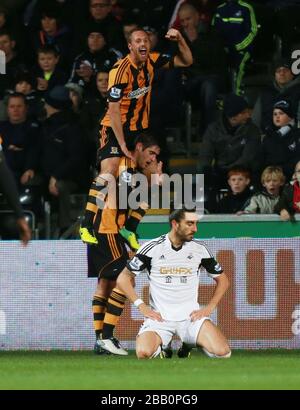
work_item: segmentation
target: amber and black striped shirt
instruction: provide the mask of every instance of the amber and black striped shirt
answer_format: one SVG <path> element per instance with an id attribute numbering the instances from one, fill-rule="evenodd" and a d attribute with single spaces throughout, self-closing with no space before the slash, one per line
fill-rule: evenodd
<path id="1" fill-rule="evenodd" d="M 104 209 L 98 209 L 94 219 L 94 230 L 99 233 L 106 234 L 116 234 L 124 226 L 130 212 L 132 212 L 128 207 L 125 209 L 119 209 L 119 204 L 120 184 L 127 184 L 127 189 L 121 191 L 127 193 L 127 198 L 123 198 L 127 204 L 128 197 L 134 188 L 133 177 L 138 171 L 134 162 L 126 157 L 122 157 L 120 161 L 118 173 L 118 177 L 116 181 L 116 195 L 106 195 Z M 96 190 L 94 195 L 97 195 Z"/>
<path id="2" fill-rule="evenodd" d="M 109 74 L 108 97 L 108 102 L 116 102 L 120 101 L 121 119 L 123 127 L 124 133 L 143 130 L 148 128 L 150 109 L 151 89 L 155 70 L 163 67 L 168 68 L 172 66 L 172 56 L 153 52 L 145 63 L 140 69 L 132 62 L 129 55 L 119 61 L 114 65 Z M 112 125 L 107 111 L 101 121 L 102 125 L 110 127 Z"/>

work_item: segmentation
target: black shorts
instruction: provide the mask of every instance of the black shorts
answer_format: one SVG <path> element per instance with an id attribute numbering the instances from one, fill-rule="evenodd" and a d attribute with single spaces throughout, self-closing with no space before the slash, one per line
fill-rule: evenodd
<path id="1" fill-rule="evenodd" d="M 97 154 L 97 158 L 99 162 L 107 158 L 120 157 L 124 156 L 123 152 L 122 152 L 112 128 L 105 126 L 101 125 L 99 133 L 99 148 Z M 130 151 L 134 149 L 135 145 L 135 141 L 137 137 L 141 132 L 145 132 L 146 130 L 141 131 L 134 131 L 129 133 L 125 133 L 125 140 L 127 148 Z"/>
<path id="2" fill-rule="evenodd" d="M 118 234 L 96 234 L 98 241 L 98 245 L 88 245 L 88 277 L 97 277 L 111 280 L 115 280 L 125 267 L 129 256 L 125 246 L 124 239 Z"/>

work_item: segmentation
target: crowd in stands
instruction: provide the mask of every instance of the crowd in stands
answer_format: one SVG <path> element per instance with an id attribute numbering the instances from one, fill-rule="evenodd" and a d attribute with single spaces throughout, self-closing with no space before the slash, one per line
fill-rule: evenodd
<path id="1" fill-rule="evenodd" d="M 173 27 L 181 31 L 193 54 L 194 64 L 187 68 L 158 72 L 152 91 L 150 126 L 161 142 L 164 154 L 169 157 L 165 129 L 170 126 L 184 126 L 183 101 L 190 101 L 199 125 L 197 140 L 201 142 L 197 155 L 198 163 L 196 171 L 205 173 L 206 207 L 208 213 L 279 213 L 286 221 L 300 210 L 299 166 L 300 156 L 300 78 L 293 69 L 292 51 L 300 48 L 300 0 L 247 1 L 235 0 L 17 0 L 0 2 L 0 51 L 5 53 L 6 75 L 0 74 L 0 136 L 3 150 L 21 192 L 28 187 L 57 207 L 59 235 L 70 226 L 70 193 L 86 193 L 93 176 L 96 158 L 99 120 L 105 111 L 109 69 L 128 52 L 127 43 L 129 31 L 139 26 L 149 33 L 152 50 L 172 55 L 175 51 L 164 38 L 168 28 Z"/>

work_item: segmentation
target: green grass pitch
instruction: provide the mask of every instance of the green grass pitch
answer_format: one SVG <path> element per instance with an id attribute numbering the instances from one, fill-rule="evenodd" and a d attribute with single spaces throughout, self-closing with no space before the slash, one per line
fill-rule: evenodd
<path id="1" fill-rule="evenodd" d="M 186 359 L 179 359 L 176 355 L 171 359 L 137 360 L 132 351 L 128 357 L 108 356 L 98 356 L 90 352 L 68 352 L 62 351 L 40 352 L 0 352 L 0 389 L 28 389 L 32 390 L 47 389 L 59 390 L 63 389 L 130 390 L 186 390 L 193 389 L 197 390 L 238 389 L 300 389 L 300 362 L 299 357 L 300 351 L 291 350 L 244 351 L 234 351 L 231 358 L 226 360 L 210 359 L 197 351 L 193 351 L 191 357 Z"/>

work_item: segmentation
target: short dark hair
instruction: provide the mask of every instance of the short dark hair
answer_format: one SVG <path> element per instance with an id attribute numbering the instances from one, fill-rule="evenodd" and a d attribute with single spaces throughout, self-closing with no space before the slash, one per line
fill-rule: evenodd
<path id="1" fill-rule="evenodd" d="M 15 92 L 8 94 L 7 99 L 7 106 L 9 102 L 11 100 L 9 99 L 16 98 L 21 98 L 24 102 L 24 103 L 27 107 L 27 103 L 26 96 L 22 93 L 18 92 Z"/>
<path id="2" fill-rule="evenodd" d="M 155 145 L 158 146 L 160 146 L 156 138 L 150 133 L 148 133 L 144 132 L 139 134 L 135 141 L 135 146 L 139 143 L 141 143 L 145 149 Z"/>
<path id="3" fill-rule="evenodd" d="M 196 212 L 195 208 L 191 209 L 188 209 L 184 207 L 183 207 L 179 209 L 171 209 L 170 211 L 169 220 L 170 226 L 173 220 L 174 220 L 178 223 L 185 218 L 185 213 L 191 213 Z"/>

